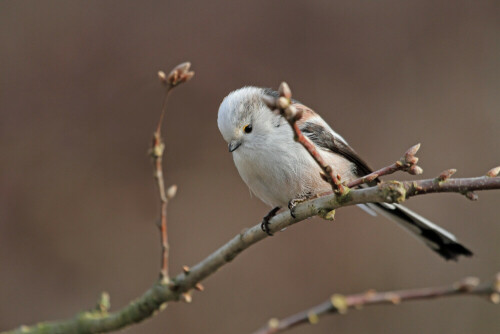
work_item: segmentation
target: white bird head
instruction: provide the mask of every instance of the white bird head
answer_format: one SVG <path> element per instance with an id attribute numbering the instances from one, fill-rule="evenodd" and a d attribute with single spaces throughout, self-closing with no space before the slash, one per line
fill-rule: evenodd
<path id="1" fill-rule="evenodd" d="M 275 130 L 275 128 L 280 126 L 283 121 L 280 116 L 274 113 L 263 103 L 262 98 L 265 95 L 272 95 L 272 91 L 256 87 L 245 87 L 230 93 L 223 101 L 220 106 L 218 113 L 218 127 L 225 141 L 228 143 L 229 151 L 232 152 L 239 148 L 242 150 L 248 150 L 260 148 L 269 138 Z"/>

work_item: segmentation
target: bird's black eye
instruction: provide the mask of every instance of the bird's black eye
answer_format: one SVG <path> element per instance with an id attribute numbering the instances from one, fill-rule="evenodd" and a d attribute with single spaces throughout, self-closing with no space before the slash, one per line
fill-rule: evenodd
<path id="1" fill-rule="evenodd" d="M 244 127 L 243 129 L 246 134 L 247 132 L 247 134 L 252 132 L 252 126 L 253 125 L 249 124 L 245 126 Z"/>

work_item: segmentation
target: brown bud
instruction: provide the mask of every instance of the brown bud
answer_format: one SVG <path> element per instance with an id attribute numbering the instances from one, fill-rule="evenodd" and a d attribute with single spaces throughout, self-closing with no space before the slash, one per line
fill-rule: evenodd
<path id="1" fill-rule="evenodd" d="M 498 177 L 500 174 L 500 166 L 493 168 L 487 172 L 486 176 L 491 177 Z"/>
<path id="2" fill-rule="evenodd" d="M 416 165 L 412 165 L 409 169 L 409 171 L 408 169 L 409 174 L 414 175 L 419 175 L 423 173 L 423 169 L 420 167 Z"/>
<path id="3" fill-rule="evenodd" d="M 186 273 L 186 275 L 190 273 L 190 267 L 186 265 L 185 264 L 182 268 L 185 275 Z"/>
<path id="4" fill-rule="evenodd" d="M 419 143 L 409 148 L 405 153 L 405 160 L 407 160 L 410 156 L 414 156 L 418 151 L 420 147 L 420 143 Z"/>
<path id="5" fill-rule="evenodd" d="M 290 99 L 292 95 L 291 91 L 287 83 L 286 82 L 282 82 L 280 85 L 279 89 L 279 93 L 281 97 L 285 97 L 286 99 Z"/>
<path id="6" fill-rule="evenodd" d="M 171 86 L 175 86 L 181 83 L 188 81 L 194 76 L 194 72 L 190 71 L 189 70 L 191 65 L 189 62 L 185 62 L 178 65 L 171 71 L 167 79 L 167 81 Z"/>
<path id="7" fill-rule="evenodd" d="M 455 169 L 449 169 L 442 172 L 441 173 L 438 177 L 439 182 L 440 181 L 444 181 L 448 179 L 458 171 Z"/>
<path id="8" fill-rule="evenodd" d="M 201 283 L 197 283 L 195 286 L 195 289 L 201 292 L 204 291 L 205 288 L 204 287 Z"/>
<path id="9" fill-rule="evenodd" d="M 419 160 L 419 158 L 415 156 L 411 156 L 406 158 L 406 163 L 410 164 L 411 165 L 416 165 Z"/>
<path id="10" fill-rule="evenodd" d="M 465 195 L 469 200 L 473 201 L 477 201 L 479 197 L 478 196 L 477 194 L 472 191 L 468 191 L 470 192 L 466 192 Z"/>

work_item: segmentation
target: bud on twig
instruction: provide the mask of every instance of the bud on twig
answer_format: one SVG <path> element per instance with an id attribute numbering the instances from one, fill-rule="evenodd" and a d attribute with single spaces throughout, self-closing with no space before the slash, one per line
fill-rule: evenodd
<path id="1" fill-rule="evenodd" d="M 282 110 L 286 109 L 290 104 L 289 100 L 288 99 L 284 97 L 281 97 L 277 99 L 276 102 L 277 107 Z"/>
<path id="2" fill-rule="evenodd" d="M 167 78 L 165 72 L 164 72 L 160 70 L 159 72 L 158 70 L 158 78 L 159 78 L 161 83 L 166 84 L 167 84 Z"/>
<path id="3" fill-rule="evenodd" d="M 291 90 L 287 83 L 286 82 L 282 82 L 279 87 L 279 91 L 280 97 L 284 97 L 289 100 L 290 99 L 292 95 Z"/>
<path id="4" fill-rule="evenodd" d="M 188 81 L 194 76 L 194 72 L 193 71 L 189 71 L 191 64 L 190 62 L 186 62 L 176 66 L 169 74 L 167 79 L 167 83 L 172 86 L 175 86 L 181 83 L 187 82 Z"/>
<path id="5" fill-rule="evenodd" d="M 446 181 L 448 179 L 458 171 L 455 169 L 449 169 L 442 172 L 441 173 L 438 177 L 438 181 Z"/>
<path id="6" fill-rule="evenodd" d="M 177 189 L 177 185 L 173 184 L 175 185 L 170 186 L 167 191 L 167 195 L 166 193 L 168 199 L 170 200 L 174 198 L 176 194 L 178 187 Z"/>
<path id="7" fill-rule="evenodd" d="M 493 168 L 487 172 L 486 176 L 491 177 L 498 177 L 500 174 L 500 166 Z"/>
<path id="8" fill-rule="evenodd" d="M 418 143 L 410 148 L 406 151 L 404 156 L 406 161 L 409 162 L 409 159 L 414 156 L 418 151 L 420 147 L 420 143 Z"/>
<path id="9" fill-rule="evenodd" d="M 465 193 L 466 198 L 467 198 L 472 201 L 477 201 L 479 197 L 478 196 L 475 192 L 471 191 Z"/>

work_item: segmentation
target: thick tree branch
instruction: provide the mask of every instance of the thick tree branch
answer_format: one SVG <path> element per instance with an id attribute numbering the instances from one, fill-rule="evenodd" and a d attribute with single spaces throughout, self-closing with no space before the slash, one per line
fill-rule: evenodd
<path id="1" fill-rule="evenodd" d="M 94 310 L 80 313 L 72 319 L 60 321 L 40 323 L 31 327 L 24 326 L 3 334 L 40 333 L 50 332 L 65 333 L 93 333 L 113 331 L 147 319 L 160 310 L 166 302 L 181 299 L 183 295 L 195 288 L 197 284 L 231 261 L 240 253 L 251 246 L 267 237 L 266 233 L 262 231 L 260 223 L 237 235 L 227 243 L 191 268 L 171 279 L 169 284 L 165 284 L 160 281 L 138 298 L 120 310 L 110 313 L 106 311 Z M 357 204 L 378 202 L 399 203 L 410 197 L 433 193 L 450 192 L 465 193 L 482 190 L 500 189 L 500 177 L 490 171 L 488 176 L 472 178 L 448 179 L 442 181 L 435 179 L 399 182 L 395 181 L 383 182 L 376 186 L 362 189 L 353 189 L 342 195 L 332 194 L 297 204 L 295 211 L 296 218 L 292 218 L 288 212 L 284 212 L 271 219 L 269 226 L 271 233 L 279 232 L 284 228 L 323 212 Z"/>
<path id="2" fill-rule="evenodd" d="M 360 310 L 367 306 L 382 305 L 398 305 L 403 302 L 467 295 L 469 296 L 488 297 L 490 301 L 496 304 L 500 303 L 500 272 L 493 281 L 488 283 L 480 284 L 479 279 L 474 277 L 469 277 L 448 286 L 434 287 L 406 290 L 379 292 L 372 290 L 363 293 L 344 296 L 337 294 L 332 295 L 330 299 L 320 304 L 309 309 L 295 314 L 281 320 L 274 318 L 269 321 L 267 325 L 252 334 L 271 334 L 285 331 L 302 324 L 316 324 L 321 316 L 325 315 L 344 314 L 351 310 Z"/>

